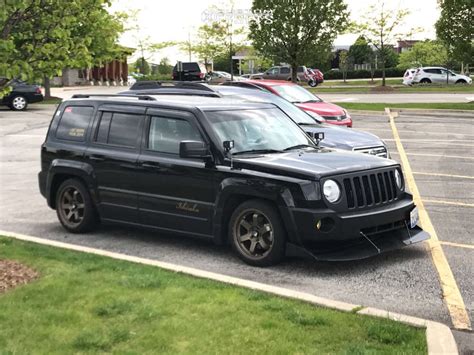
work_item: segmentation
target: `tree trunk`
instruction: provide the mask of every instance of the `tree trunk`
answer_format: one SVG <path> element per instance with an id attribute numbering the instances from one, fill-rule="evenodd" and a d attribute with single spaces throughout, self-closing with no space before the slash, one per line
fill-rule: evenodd
<path id="1" fill-rule="evenodd" d="M 385 56 L 383 56 L 382 59 L 382 86 L 384 87 L 386 86 L 385 69 Z"/>
<path id="2" fill-rule="evenodd" d="M 46 99 L 52 98 L 51 97 L 51 91 L 50 78 L 45 76 L 44 79 L 45 98 Z"/>
<path id="3" fill-rule="evenodd" d="M 294 63 L 292 63 L 291 66 L 292 71 L 291 76 L 291 80 L 293 83 L 297 83 L 297 71 L 298 65 Z"/>

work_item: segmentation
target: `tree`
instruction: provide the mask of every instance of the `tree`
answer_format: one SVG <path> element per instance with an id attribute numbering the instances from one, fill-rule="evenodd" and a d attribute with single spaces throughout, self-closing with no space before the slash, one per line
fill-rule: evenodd
<path id="1" fill-rule="evenodd" d="M 157 42 L 152 42 L 149 36 L 144 37 L 136 35 L 136 41 L 138 52 L 140 53 L 140 57 L 137 59 L 136 66 L 140 73 L 146 75 L 150 74 L 150 67 L 148 62 L 152 59 L 154 55 L 161 50 L 168 47 L 174 46 L 178 43 L 173 41 Z"/>
<path id="2" fill-rule="evenodd" d="M 464 64 L 467 68 L 467 72 L 469 72 L 469 64 L 472 64 L 474 54 L 473 47 L 473 9 L 472 0 L 438 0 L 441 10 L 440 17 L 435 25 L 438 38 L 443 42 L 448 50 L 448 57 Z"/>
<path id="3" fill-rule="evenodd" d="M 158 65 L 158 72 L 163 75 L 170 74 L 172 73 L 173 67 L 174 66 L 170 65 L 168 58 L 165 57 L 161 59 L 159 64 Z"/>
<path id="4" fill-rule="evenodd" d="M 373 52 L 372 48 L 369 45 L 367 41 L 363 36 L 359 36 L 356 40 L 353 45 L 350 46 L 348 55 L 350 56 L 355 64 L 360 64 L 367 63 L 369 60 L 370 56 Z"/>
<path id="5" fill-rule="evenodd" d="M 399 62 L 398 67 L 401 69 L 406 69 L 412 67 L 426 66 L 439 65 L 444 65 L 446 62 L 448 57 L 446 48 L 441 42 L 435 41 L 426 40 L 426 41 L 416 43 L 410 50 L 401 53 L 399 57 Z"/>
<path id="6" fill-rule="evenodd" d="M 316 47 L 325 49 L 331 46 L 337 34 L 342 31 L 348 20 L 347 6 L 343 0 L 290 0 L 286 1 L 272 0 L 254 0 L 252 8 L 254 12 L 272 12 L 271 22 L 265 18 L 251 20 L 250 25 L 250 33 L 249 37 L 253 42 L 254 47 L 267 57 L 274 57 L 289 64 L 292 68 L 292 81 L 297 82 L 297 67 L 311 60 L 311 55 Z"/>
<path id="7" fill-rule="evenodd" d="M 225 54 L 226 50 L 225 44 L 226 30 L 226 23 L 213 22 L 211 23 L 200 26 L 197 32 L 199 40 L 196 45 L 192 46 L 192 50 L 198 54 L 201 59 L 203 59 L 206 67 L 207 68 L 210 61 L 216 58 Z"/>
<path id="8" fill-rule="evenodd" d="M 347 71 L 348 71 L 351 59 L 349 56 L 348 51 L 344 50 L 341 50 L 339 53 L 339 67 L 341 70 L 343 74 L 343 80 L 345 84 L 347 76 Z"/>
<path id="9" fill-rule="evenodd" d="M 4 2 L 0 14 L 0 74 L 10 78 L 18 77 L 30 81 L 44 79 L 46 97 L 50 97 L 49 78 L 55 75 L 59 75 L 63 68 L 72 67 L 83 67 L 94 64 L 98 60 L 112 58 L 117 52 L 116 40 L 123 29 L 122 24 L 122 15 L 117 16 L 109 13 L 106 8 L 110 2 L 106 0 L 71 0 L 66 2 L 59 0 L 16 0 Z"/>
<path id="10" fill-rule="evenodd" d="M 410 12 L 405 9 L 388 9 L 385 4 L 384 0 L 379 0 L 374 4 L 369 7 L 362 21 L 355 26 L 356 28 L 366 40 L 376 48 L 378 56 L 382 69 L 382 86 L 385 86 L 385 70 L 388 56 L 393 52 L 392 48 L 395 41 L 403 37 L 407 37 L 419 30 L 414 28 L 407 31 L 403 29 L 404 21 Z"/>

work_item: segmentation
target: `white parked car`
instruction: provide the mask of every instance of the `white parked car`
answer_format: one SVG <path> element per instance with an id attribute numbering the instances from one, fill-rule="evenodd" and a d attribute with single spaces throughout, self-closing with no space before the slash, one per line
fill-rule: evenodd
<path id="1" fill-rule="evenodd" d="M 405 73 L 404 72 L 403 83 L 404 85 L 411 86 L 413 83 L 414 76 L 416 72 L 417 69 L 413 68 L 409 68 L 411 69 L 407 69 Z"/>
<path id="2" fill-rule="evenodd" d="M 136 79 L 132 76 L 130 74 L 127 78 L 127 83 L 130 87 L 131 86 L 136 83 Z"/>
<path id="3" fill-rule="evenodd" d="M 449 84 L 472 84 L 472 79 L 465 75 L 457 74 L 445 68 L 441 67 L 423 67 L 416 69 L 413 79 L 413 84 L 418 83 L 427 84 L 431 83 L 442 84 L 446 84 L 448 75 Z"/>

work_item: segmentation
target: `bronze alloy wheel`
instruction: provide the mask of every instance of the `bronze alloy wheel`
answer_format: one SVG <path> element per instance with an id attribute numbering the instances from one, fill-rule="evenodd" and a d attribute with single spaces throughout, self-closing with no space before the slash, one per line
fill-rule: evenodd
<path id="1" fill-rule="evenodd" d="M 60 198 L 60 203 L 58 207 L 58 211 L 63 222 L 66 226 L 70 228 L 74 228 L 81 224 L 84 218 L 85 209 L 85 205 L 84 198 L 79 190 L 76 187 L 70 186 L 62 191 Z"/>
<path id="2" fill-rule="evenodd" d="M 256 260 L 265 258 L 271 251 L 274 243 L 274 230 L 272 224 L 267 216 L 261 211 L 253 209 L 248 209 L 241 212 L 242 213 L 238 216 L 234 225 L 234 235 L 236 239 L 236 245 L 240 250 L 244 254 L 248 257 Z"/>

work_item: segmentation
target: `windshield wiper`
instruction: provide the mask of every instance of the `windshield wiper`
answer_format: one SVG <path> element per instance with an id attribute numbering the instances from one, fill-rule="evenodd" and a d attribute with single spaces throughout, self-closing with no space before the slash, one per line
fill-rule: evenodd
<path id="1" fill-rule="evenodd" d="M 253 154 L 257 154 L 274 153 L 281 153 L 284 151 L 272 149 L 254 149 L 250 150 L 240 151 L 239 152 L 232 153 L 232 155 Z"/>
<path id="2" fill-rule="evenodd" d="M 287 151 L 297 149 L 305 148 L 309 147 L 310 148 L 317 149 L 319 148 L 313 145 L 305 144 L 298 144 L 300 145 L 291 146 L 287 148 L 284 149 L 284 151 Z"/>
<path id="3" fill-rule="evenodd" d="M 320 100 L 316 100 L 312 99 L 314 100 L 309 100 L 302 103 L 313 103 L 322 102 Z"/>
<path id="4" fill-rule="evenodd" d="M 319 125 L 315 122 L 310 123 L 306 122 L 301 122 L 299 123 L 297 124 L 299 125 L 304 126 L 308 126 Z"/>

